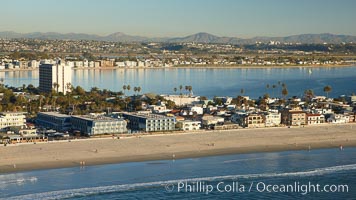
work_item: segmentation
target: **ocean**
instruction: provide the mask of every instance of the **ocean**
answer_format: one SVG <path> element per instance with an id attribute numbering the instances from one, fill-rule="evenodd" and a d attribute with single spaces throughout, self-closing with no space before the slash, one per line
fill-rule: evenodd
<path id="1" fill-rule="evenodd" d="M 122 91 L 123 85 L 129 85 L 133 88 L 139 85 L 142 89 L 141 93 L 174 94 L 174 88 L 178 88 L 177 93 L 188 93 L 185 90 L 179 91 L 179 86 L 191 85 L 193 90 L 194 94 L 211 98 L 215 96 L 228 96 L 235 97 L 242 94 L 239 91 L 244 90 L 243 95 L 247 95 L 253 98 L 257 98 L 267 93 L 272 96 L 281 97 L 281 86 L 278 82 L 286 84 L 289 92 L 289 96 L 302 96 L 307 89 L 312 89 L 316 95 L 326 95 L 322 90 L 327 84 L 333 88 L 329 95 L 336 98 L 340 95 L 349 95 L 356 92 L 355 86 L 356 82 L 356 66 L 351 67 L 313 67 L 312 69 L 304 67 L 290 68 L 245 69 L 234 68 L 222 69 L 171 68 L 167 69 L 162 68 L 156 69 L 125 69 L 103 70 L 73 70 L 72 83 L 75 86 L 80 86 L 89 91 L 93 87 L 117 91 Z M 8 72 L 0 72 L 0 78 L 4 78 L 6 85 L 20 87 L 24 84 L 32 84 L 38 87 L 39 77 L 38 71 L 10 71 Z M 125 92 L 129 96 L 134 93 L 133 89 Z M 277 86 L 275 89 L 272 88 L 273 84 Z M 266 88 L 268 83 L 271 88 Z"/>
<path id="2" fill-rule="evenodd" d="M 174 160 L 165 160 L 127 163 L 68 168 L 39 170 L 5 174 L 0 174 L 0 199 L 68 199 L 72 200 L 103 199 L 221 199 L 326 199 L 356 199 L 356 148 L 349 147 L 342 150 L 337 148 L 327 149 L 312 149 L 308 151 L 292 151 L 228 155 Z"/>

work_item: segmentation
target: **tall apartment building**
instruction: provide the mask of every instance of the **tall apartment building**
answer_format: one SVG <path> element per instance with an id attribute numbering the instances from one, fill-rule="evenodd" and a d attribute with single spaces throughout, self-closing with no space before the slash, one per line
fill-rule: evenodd
<path id="1" fill-rule="evenodd" d="M 70 88 L 69 84 L 71 84 L 72 72 L 71 67 L 65 65 L 58 63 L 60 64 L 41 64 L 39 68 L 39 91 L 48 93 L 52 91 L 53 88 L 56 92 L 62 92 L 63 94 L 67 94 L 65 93 L 70 90 Z"/>

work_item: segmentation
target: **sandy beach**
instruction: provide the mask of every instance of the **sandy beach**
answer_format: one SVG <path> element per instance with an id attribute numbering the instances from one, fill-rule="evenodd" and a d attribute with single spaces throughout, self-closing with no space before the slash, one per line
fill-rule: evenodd
<path id="1" fill-rule="evenodd" d="M 323 148 L 335 148 L 337 151 L 341 144 L 344 148 L 352 146 L 356 146 L 356 124 L 330 125 L 324 125 L 286 128 L 288 127 L 274 128 L 242 129 L 223 131 L 202 131 L 191 133 L 180 133 L 151 135 L 115 138 L 103 138 L 55 142 L 31 144 L 25 144 L 0 147 L 0 173 L 5 173 L 19 171 L 50 168 L 72 167 L 76 166 L 80 167 L 80 162 L 84 161 L 86 165 L 91 165 L 151 160 L 176 159 L 194 157 L 255 152 L 265 152 L 295 150 L 303 150 Z"/>

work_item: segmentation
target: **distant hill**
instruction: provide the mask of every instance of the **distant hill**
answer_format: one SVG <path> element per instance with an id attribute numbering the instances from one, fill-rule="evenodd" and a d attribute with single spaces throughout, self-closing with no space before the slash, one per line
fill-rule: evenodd
<path id="1" fill-rule="evenodd" d="M 295 35 L 283 37 L 255 37 L 250 39 L 246 39 L 240 42 L 249 43 L 253 43 L 257 41 L 265 42 L 272 41 L 276 41 L 290 43 L 315 43 L 313 44 L 330 43 L 335 44 L 345 42 L 347 43 L 352 42 L 356 42 L 356 36 L 344 35 L 338 35 L 326 33 L 322 33 L 324 34 L 307 34 Z"/>
<path id="2" fill-rule="evenodd" d="M 109 35 L 97 39 L 100 40 L 106 41 L 121 42 L 140 42 L 149 40 L 149 38 L 145 37 L 137 36 L 133 36 L 127 35 L 121 32 L 117 32 Z"/>
<path id="3" fill-rule="evenodd" d="M 356 36 L 344 35 L 338 35 L 326 33 L 320 34 L 307 34 L 295 35 L 283 37 L 256 37 L 247 39 L 243 39 L 235 37 L 221 37 L 207 33 L 202 32 L 184 37 L 158 38 L 152 38 L 137 36 L 133 36 L 125 34 L 121 32 L 117 32 L 106 36 L 101 36 L 93 34 L 75 33 L 67 33 L 65 34 L 53 32 L 48 32 L 18 33 L 10 31 L 0 32 L 0 38 L 25 38 L 40 39 L 81 40 L 94 40 L 101 41 L 124 42 L 157 42 L 180 43 L 185 42 L 208 43 L 215 43 L 238 44 L 252 44 L 256 42 L 265 42 L 274 41 L 294 43 L 312 43 L 316 44 L 327 43 L 332 43 L 334 44 L 344 42 L 348 43 L 351 42 L 356 42 Z"/>
<path id="4" fill-rule="evenodd" d="M 180 38 L 171 38 L 166 41 L 168 42 L 172 42 L 176 43 L 185 42 L 189 42 L 206 43 L 215 43 L 219 42 L 220 37 L 208 33 L 204 33 L 203 32 L 195 34 Z"/>

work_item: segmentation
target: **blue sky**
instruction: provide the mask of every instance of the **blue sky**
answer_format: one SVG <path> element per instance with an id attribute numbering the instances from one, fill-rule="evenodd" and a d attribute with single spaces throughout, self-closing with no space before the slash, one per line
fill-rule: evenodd
<path id="1" fill-rule="evenodd" d="M 58 32 L 65 33 L 72 32 L 105 35 L 116 32 L 121 32 L 133 35 L 162 37 L 167 36 L 184 36 L 200 32 L 208 32 L 220 36 L 233 36 L 246 38 L 257 36 L 282 36 L 306 33 L 327 33 L 356 35 L 355 17 L 356 0 L 350 0 L 239 0 L 0 0 L 1 13 L 0 22 L 0 31 L 13 31 L 25 33 L 30 32 Z"/>

